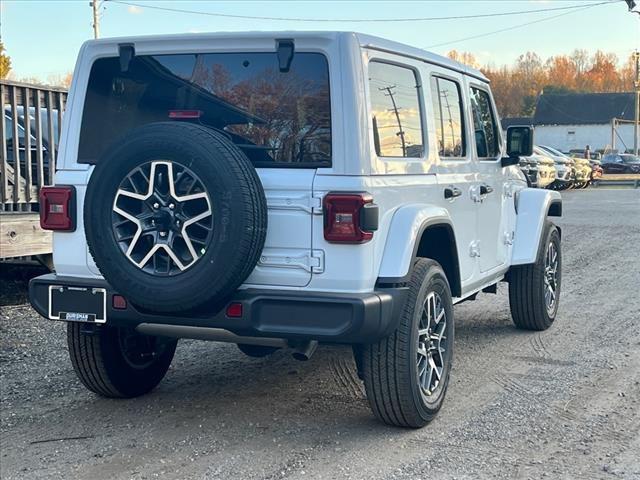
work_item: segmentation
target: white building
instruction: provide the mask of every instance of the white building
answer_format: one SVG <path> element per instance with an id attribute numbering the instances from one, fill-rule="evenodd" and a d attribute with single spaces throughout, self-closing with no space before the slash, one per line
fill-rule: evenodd
<path id="1" fill-rule="evenodd" d="M 542 94 L 538 99 L 534 116 L 530 118 L 505 119 L 504 126 L 517 124 L 532 124 L 535 129 L 535 140 L 537 144 L 552 146 L 564 152 L 576 149 L 583 149 L 589 144 L 591 151 L 616 149 L 620 151 L 631 150 L 634 146 L 633 132 L 634 108 L 634 93 L 591 93 L 569 94 Z"/>

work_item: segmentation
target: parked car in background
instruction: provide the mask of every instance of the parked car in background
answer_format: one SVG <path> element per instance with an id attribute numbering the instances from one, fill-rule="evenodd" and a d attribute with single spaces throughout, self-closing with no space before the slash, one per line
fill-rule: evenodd
<path id="1" fill-rule="evenodd" d="M 13 122 L 13 116 L 5 110 L 4 120 L 5 124 L 7 165 L 12 169 L 6 174 L 9 181 L 14 181 L 15 157 L 15 152 L 17 149 L 20 168 L 19 172 L 23 182 L 26 172 L 26 135 L 22 120 L 18 120 L 17 125 L 18 141 L 16 142 L 14 137 Z M 30 148 L 31 178 L 38 178 L 37 163 L 37 151 L 36 140 L 34 136 L 30 134 Z M 48 178 L 49 172 L 49 154 L 47 146 L 43 144 L 43 170 L 42 175 L 44 179 Z"/>
<path id="2" fill-rule="evenodd" d="M 534 152 L 539 151 L 553 159 L 556 171 L 555 180 L 548 186 L 551 188 L 557 190 L 564 190 L 573 186 L 575 175 L 575 163 L 574 159 L 551 147 L 539 145 L 539 146 L 534 147 Z"/>
<path id="3" fill-rule="evenodd" d="M 632 154 L 618 153 L 611 153 L 605 155 L 602 160 L 602 168 L 605 173 L 612 174 L 635 173 L 640 173 L 640 157 Z"/>
<path id="4" fill-rule="evenodd" d="M 584 149 L 571 149 L 568 153 L 571 157 L 578 158 L 586 158 L 586 150 Z M 594 151 L 590 151 L 589 154 L 589 160 L 601 160 L 602 156 L 601 152 Z"/>
<path id="5" fill-rule="evenodd" d="M 593 181 L 602 178 L 604 171 L 602 167 L 602 162 L 599 160 L 590 160 L 591 167 L 592 169 L 591 180 Z"/>
<path id="6" fill-rule="evenodd" d="M 553 159 L 549 157 L 546 152 L 536 147 L 534 147 L 532 156 L 527 157 L 522 157 L 520 161 L 520 166 L 532 187 L 545 188 L 555 181 L 556 171 Z"/>
<path id="7" fill-rule="evenodd" d="M 53 119 L 51 123 L 53 128 L 49 128 L 49 121 L 46 109 L 42 108 L 40 114 L 42 133 L 42 145 L 43 171 L 38 174 L 37 159 L 37 152 L 35 107 L 30 107 L 30 137 L 29 142 L 31 170 L 31 176 L 35 179 L 39 175 L 43 176 L 42 183 L 48 183 L 50 172 L 51 131 L 53 130 L 53 145 L 57 146 L 59 133 L 57 109 L 53 109 Z M 26 168 L 26 143 L 24 109 L 21 105 L 17 107 L 17 122 L 18 140 L 17 147 L 13 137 L 13 112 L 10 106 L 5 105 L 4 112 L 5 130 L 7 133 L 7 140 L 6 144 L 7 152 L 7 160 L 10 167 L 15 169 L 15 158 L 14 149 L 18 148 L 20 163 L 20 171 L 23 178 Z"/>
<path id="8" fill-rule="evenodd" d="M 589 184 L 591 180 L 592 173 L 592 169 L 591 164 L 586 158 L 574 158 L 576 171 L 575 173 L 574 188 L 586 188 Z"/>
<path id="9" fill-rule="evenodd" d="M 548 152 L 557 162 L 563 159 L 572 162 L 573 174 L 573 187 L 578 188 L 586 188 L 593 179 L 600 178 L 602 175 L 602 170 L 600 166 L 600 161 L 595 158 L 595 154 L 593 152 L 590 159 L 586 159 L 578 153 L 574 153 L 570 156 L 553 147 L 547 146 L 541 146 L 541 148 Z"/>
<path id="10" fill-rule="evenodd" d="M 538 163 L 535 158 L 529 157 L 521 157 L 519 162 L 519 166 L 526 178 L 528 186 L 533 187 L 538 187 Z"/>

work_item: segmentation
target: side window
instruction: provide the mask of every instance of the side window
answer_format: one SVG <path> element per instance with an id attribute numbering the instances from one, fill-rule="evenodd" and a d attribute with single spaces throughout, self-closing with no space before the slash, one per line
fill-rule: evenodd
<path id="1" fill-rule="evenodd" d="M 371 101 L 371 109 L 375 147 L 377 155 L 383 157 L 404 157 L 421 158 L 423 153 L 423 142 L 420 105 L 418 91 L 419 85 L 414 71 L 407 68 L 380 62 L 372 61 L 369 65 L 369 82 Z"/>
<path id="2" fill-rule="evenodd" d="M 471 102 L 474 125 L 474 131 L 477 154 L 479 158 L 495 158 L 499 153 L 499 140 L 496 122 L 491 105 L 490 96 L 486 91 L 471 87 Z"/>
<path id="3" fill-rule="evenodd" d="M 438 77 L 432 77 L 431 82 L 431 94 L 434 110 L 436 131 L 438 150 L 440 157 L 464 157 L 466 153 L 464 135 L 464 128 L 462 110 L 462 101 L 459 85 L 454 81 Z"/>

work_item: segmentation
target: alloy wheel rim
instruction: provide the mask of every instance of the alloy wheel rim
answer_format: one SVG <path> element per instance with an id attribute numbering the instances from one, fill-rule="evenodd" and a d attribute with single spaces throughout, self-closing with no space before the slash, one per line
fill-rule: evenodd
<path id="1" fill-rule="evenodd" d="M 547 247 L 545 258 L 544 281 L 544 287 L 545 305 L 548 313 L 552 314 L 556 306 L 557 302 L 558 272 L 559 259 L 557 250 L 554 243 L 551 241 Z"/>
<path id="2" fill-rule="evenodd" d="M 172 276 L 187 271 L 205 254 L 211 240 L 213 229 L 213 218 L 210 199 L 202 181 L 193 171 L 178 162 L 163 160 L 157 160 L 144 163 L 130 171 L 120 184 L 115 196 L 112 209 L 112 230 L 120 249 L 134 265 L 146 273 L 156 276 Z"/>
<path id="3" fill-rule="evenodd" d="M 416 357 L 418 382 L 422 395 L 428 398 L 432 397 L 444 380 L 446 372 L 445 354 L 448 348 L 447 335 L 447 317 L 443 302 L 439 294 L 435 292 L 430 292 L 425 300 L 421 310 L 418 331 L 418 345 Z"/>

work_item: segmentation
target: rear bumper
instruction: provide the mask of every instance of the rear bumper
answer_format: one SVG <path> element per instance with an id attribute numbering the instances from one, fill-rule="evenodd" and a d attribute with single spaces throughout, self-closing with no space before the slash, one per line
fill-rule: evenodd
<path id="1" fill-rule="evenodd" d="M 139 309 L 128 303 L 126 309 L 113 309 L 113 295 L 117 293 L 103 280 L 58 276 L 52 273 L 32 279 L 29 286 L 30 303 L 42 317 L 48 318 L 49 285 L 105 288 L 107 292 L 107 325 L 137 327 L 142 324 L 213 328 L 228 330 L 236 335 L 250 337 L 281 338 L 295 340 L 313 340 L 332 343 L 370 343 L 390 334 L 396 328 L 408 291 L 406 287 L 380 289 L 373 292 L 341 294 L 321 292 L 263 290 L 254 289 L 238 290 L 229 302 L 240 303 L 242 307 L 242 315 L 236 319 L 226 316 L 226 303 L 219 311 L 203 312 L 183 316 L 179 314 L 160 314 Z"/>

